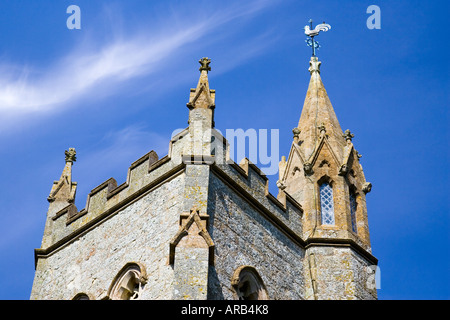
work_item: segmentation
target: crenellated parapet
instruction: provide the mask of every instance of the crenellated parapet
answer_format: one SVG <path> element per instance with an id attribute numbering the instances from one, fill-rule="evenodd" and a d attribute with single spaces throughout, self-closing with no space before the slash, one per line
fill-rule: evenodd
<path id="1" fill-rule="evenodd" d="M 132 163 L 128 169 L 127 178 L 125 182 L 119 185 L 114 178 L 110 178 L 95 188 L 88 194 L 85 208 L 78 211 L 73 201 L 66 204 L 51 216 L 52 227 L 46 242 L 40 249 L 45 249 L 62 241 L 73 233 L 89 226 L 95 221 L 99 221 L 112 214 L 147 191 L 156 186 L 167 178 L 172 176 L 183 169 L 184 164 L 173 164 L 168 156 L 159 159 L 155 151 L 151 151 Z"/>

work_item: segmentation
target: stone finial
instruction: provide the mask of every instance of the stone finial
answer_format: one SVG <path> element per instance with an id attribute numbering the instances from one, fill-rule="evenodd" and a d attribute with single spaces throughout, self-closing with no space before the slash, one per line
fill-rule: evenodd
<path id="1" fill-rule="evenodd" d="M 68 162 L 75 162 L 76 160 L 76 152 L 75 148 L 69 148 L 69 150 L 65 150 L 65 161 Z"/>
<path id="2" fill-rule="evenodd" d="M 352 141 L 352 138 L 354 138 L 354 134 L 351 133 L 349 129 L 347 129 L 344 133 L 343 137 L 344 137 L 346 141 Z"/>
<path id="3" fill-rule="evenodd" d="M 279 189 L 281 190 L 285 190 L 287 186 L 286 185 L 283 181 L 279 180 L 277 180 L 276 184 Z"/>
<path id="4" fill-rule="evenodd" d="M 296 127 L 297 128 L 294 128 L 292 129 L 294 142 L 297 143 L 299 142 L 299 135 L 301 131 Z"/>
<path id="5" fill-rule="evenodd" d="M 190 210 L 190 213 L 195 213 L 199 214 L 199 210 L 195 204 Z"/>
<path id="6" fill-rule="evenodd" d="M 310 66 L 308 70 L 309 71 L 311 75 L 315 72 L 319 73 L 320 75 L 320 69 L 321 61 L 319 61 L 317 57 L 311 57 L 310 62 Z"/>
<path id="7" fill-rule="evenodd" d="M 200 66 L 199 71 L 205 70 L 208 71 L 206 72 L 211 71 L 211 67 L 208 65 L 211 63 L 211 59 L 210 59 L 207 57 L 203 57 L 203 58 L 199 60 L 200 65 L 201 63 L 201 68 Z"/>
<path id="8" fill-rule="evenodd" d="M 323 122 L 316 128 L 318 128 L 320 133 L 323 134 L 321 133 L 326 133 L 326 128 L 324 123 Z"/>

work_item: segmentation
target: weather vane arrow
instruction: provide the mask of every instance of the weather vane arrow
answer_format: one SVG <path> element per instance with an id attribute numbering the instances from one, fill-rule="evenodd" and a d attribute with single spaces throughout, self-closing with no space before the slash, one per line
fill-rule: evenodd
<path id="1" fill-rule="evenodd" d="M 306 40 L 305 40 L 308 46 L 312 47 L 312 56 L 315 57 L 315 50 L 319 48 L 320 47 L 319 43 L 315 40 L 314 41 L 314 37 L 318 35 L 320 31 L 321 31 L 325 32 L 332 28 L 331 27 L 330 25 L 323 22 L 324 23 L 317 25 L 313 30 L 312 23 L 313 22 L 310 18 L 309 23 L 311 24 L 304 27 L 305 34 L 310 38 Z"/>

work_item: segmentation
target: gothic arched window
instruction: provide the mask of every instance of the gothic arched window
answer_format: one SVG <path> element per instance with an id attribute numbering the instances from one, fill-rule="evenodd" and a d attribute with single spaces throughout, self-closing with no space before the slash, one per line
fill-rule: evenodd
<path id="1" fill-rule="evenodd" d="M 108 291 L 108 295 L 111 300 L 134 300 L 139 299 L 142 289 L 145 284 L 147 279 L 145 269 L 141 264 L 133 263 L 127 263 L 117 275 L 113 281 Z"/>
<path id="2" fill-rule="evenodd" d="M 357 229 L 356 216 L 357 205 L 356 194 L 354 190 L 350 190 L 349 200 L 350 206 L 350 211 L 352 230 L 353 232 L 357 233 Z"/>
<path id="3" fill-rule="evenodd" d="M 321 220 L 323 225 L 335 225 L 334 209 L 333 190 L 330 183 L 328 182 L 323 182 L 320 186 L 320 196 L 321 216 Z"/>
<path id="4" fill-rule="evenodd" d="M 237 296 L 239 300 L 268 300 L 267 292 L 264 284 L 256 269 L 250 266 L 240 266 L 235 272 L 232 278 L 232 285 L 236 292 Z"/>

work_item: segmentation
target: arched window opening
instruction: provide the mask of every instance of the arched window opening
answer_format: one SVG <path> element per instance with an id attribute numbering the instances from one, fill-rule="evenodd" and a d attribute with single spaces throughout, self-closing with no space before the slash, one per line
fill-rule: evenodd
<path id="1" fill-rule="evenodd" d="M 120 271 L 114 280 L 110 287 L 108 295 L 110 299 L 115 300 L 135 300 L 139 299 L 143 288 L 146 282 L 146 275 L 145 270 L 142 265 L 134 263 L 129 263 Z"/>
<path id="2" fill-rule="evenodd" d="M 267 300 L 268 298 L 267 292 L 263 282 L 261 278 L 257 272 L 255 268 L 248 266 L 242 266 L 236 270 L 232 279 L 232 284 L 236 292 L 237 296 L 239 300 Z"/>
<path id="3" fill-rule="evenodd" d="M 334 209 L 333 190 L 329 182 L 325 182 L 320 185 L 320 194 L 321 216 L 321 220 L 323 225 L 335 225 Z"/>
<path id="4" fill-rule="evenodd" d="M 357 233 L 356 213 L 357 209 L 357 205 L 356 194 L 354 190 L 350 190 L 350 196 L 349 200 L 350 204 L 350 211 L 351 221 L 352 231 L 356 233 Z"/>
<path id="5" fill-rule="evenodd" d="M 78 293 L 78 294 L 74 296 L 72 300 L 90 300 L 89 296 L 87 294 L 83 293 Z"/>

